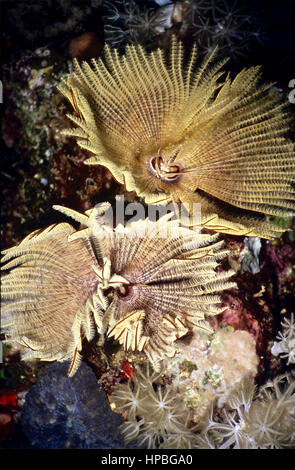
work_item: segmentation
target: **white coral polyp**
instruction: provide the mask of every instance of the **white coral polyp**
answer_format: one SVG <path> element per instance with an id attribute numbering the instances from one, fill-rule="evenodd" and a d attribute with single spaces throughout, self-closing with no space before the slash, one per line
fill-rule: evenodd
<path id="1" fill-rule="evenodd" d="M 280 341 L 275 341 L 271 349 L 271 353 L 275 356 L 279 356 L 280 355 L 282 359 L 287 359 L 287 365 L 292 364 L 290 363 L 295 363 L 295 326 L 294 315 L 292 312 L 290 319 L 284 319 L 281 323 L 282 329 L 279 333 L 276 338 L 276 339 Z"/>

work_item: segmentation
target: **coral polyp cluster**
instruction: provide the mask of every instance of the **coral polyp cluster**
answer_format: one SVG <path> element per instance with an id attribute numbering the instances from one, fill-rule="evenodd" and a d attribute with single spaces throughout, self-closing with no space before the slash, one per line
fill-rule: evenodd
<path id="1" fill-rule="evenodd" d="M 219 48 L 219 55 L 230 56 L 237 60 L 246 55 L 252 42 L 263 43 L 265 36 L 265 28 L 258 16 L 254 15 L 250 7 L 240 0 L 187 0 L 171 2 L 165 1 L 156 1 L 150 6 L 139 0 L 117 0 L 109 1 L 105 0 L 103 6 L 104 39 L 112 47 L 122 47 L 128 43 L 138 43 L 152 46 L 156 42 L 162 42 L 166 31 L 167 36 L 172 31 L 185 41 L 193 38 L 197 43 L 201 54 L 211 51 L 217 44 Z"/>
<path id="2" fill-rule="evenodd" d="M 240 389 L 228 402 L 227 406 L 215 421 L 211 413 L 207 426 L 203 432 L 199 437 L 201 438 L 200 445 L 202 448 L 202 439 L 212 448 L 286 448 L 293 448 L 295 443 L 295 415 L 294 411 L 295 399 L 295 383 L 293 374 L 288 374 L 277 377 L 263 386 L 257 391 L 253 381 L 246 381 L 242 383 Z"/>
<path id="3" fill-rule="evenodd" d="M 106 1 L 103 3 L 104 11 L 104 30 L 105 40 L 113 46 L 119 46 L 125 43 L 131 42 L 135 43 L 139 42 L 150 43 L 157 35 L 165 30 L 165 23 L 170 23 L 162 9 L 155 10 L 148 7 L 142 2 L 137 2 L 133 0 L 114 1 Z"/>
<path id="4" fill-rule="evenodd" d="M 295 326 L 294 315 L 292 312 L 290 319 L 283 319 L 281 323 L 282 329 L 278 334 L 276 338 L 279 341 L 274 341 L 271 351 L 273 355 L 277 356 L 279 355 L 283 358 L 287 358 L 287 364 L 295 363 Z"/>
<path id="5" fill-rule="evenodd" d="M 285 137 L 289 124 L 289 118 L 284 105 L 270 84 L 260 85 L 260 67 L 245 68 L 233 80 L 221 70 L 224 62 L 214 62 L 215 50 L 197 67 L 198 56 L 196 46 L 185 64 L 182 43 L 173 38 L 169 60 L 165 59 L 163 49 L 148 53 L 140 46 L 127 45 L 125 55 L 120 56 L 117 50 L 105 49 L 105 59 L 92 60 L 92 66 L 86 62 L 74 62 L 74 71 L 59 88 L 73 106 L 75 114 L 69 116 L 77 127 L 67 130 L 65 134 L 77 137 L 79 146 L 94 154 L 84 162 L 91 165 L 102 165 L 108 168 L 119 183 L 124 184 L 127 191 L 134 191 L 148 203 L 182 202 L 190 208 L 192 203 L 201 203 L 203 213 L 214 219 L 209 228 L 229 233 L 268 237 L 283 231 L 265 216 L 290 217 L 294 212 L 294 198 L 295 156 L 293 143 Z"/>
<path id="6" fill-rule="evenodd" d="M 222 407 L 213 401 L 210 410 L 201 421 L 194 422 L 194 408 L 186 406 L 183 397 L 175 383 L 164 386 L 160 383 L 161 374 L 150 374 L 149 370 L 137 368 L 137 374 L 132 383 L 120 384 L 114 388 L 110 399 L 115 411 L 125 416 L 125 421 L 120 428 L 126 442 L 134 441 L 139 447 L 150 448 L 199 448 L 223 449 L 230 448 L 240 449 L 277 448 L 293 448 L 295 441 L 295 416 L 294 412 L 295 398 L 295 383 L 293 374 L 288 374 L 277 377 L 257 390 L 252 376 L 244 376 L 236 390 L 226 400 Z M 218 398 L 222 402 L 224 397 Z M 198 405 L 202 406 L 203 400 Z"/>
<path id="7" fill-rule="evenodd" d="M 221 313 L 220 297 L 216 293 L 236 285 L 228 280 L 233 275 L 232 271 L 215 272 L 219 262 L 228 252 L 222 248 L 223 242 L 217 235 L 200 234 L 179 225 L 177 220 L 171 220 L 172 214 L 161 217 L 156 223 L 146 219 L 131 223 L 126 227 L 119 226 L 114 228 L 102 223 L 102 217 L 109 205 L 102 204 L 84 215 L 61 206 L 54 206 L 82 224 L 82 229 L 77 231 L 67 224 L 60 224 L 30 235 L 17 246 L 6 251 L 3 261 L 10 261 L 2 268 L 8 273 L 3 276 L 2 299 L 3 303 L 2 320 L 3 330 L 11 341 L 15 341 L 30 349 L 26 357 L 37 357 L 47 360 L 59 360 L 72 359 L 69 375 L 74 373 L 81 360 L 84 340 L 91 341 L 96 333 L 117 339 L 127 350 L 144 351 L 156 369 L 160 360 L 167 356 L 173 356 L 175 351 L 174 341 L 194 326 L 211 331 L 204 318 Z M 165 225 L 168 234 L 160 233 Z"/>
<path id="8" fill-rule="evenodd" d="M 198 427 L 191 422 L 191 412 L 180 401 L 174 388 L 167 386 L 165 387 L 159 384 L 155 384 L 162 374 L 151 373 L 148 367 L 142 368 L 138 367 L 134 379 L 133 383 L 120 384 L 115 387 L 111 396 L 111 402 L 114 406 L 115 412 L 125 412 L 126 420 L 120 428 L 126 442 L 136 442 L 139 447 L 152 449 L 159 448 L 191 448 L 195 439 L 194 430 Z"/>

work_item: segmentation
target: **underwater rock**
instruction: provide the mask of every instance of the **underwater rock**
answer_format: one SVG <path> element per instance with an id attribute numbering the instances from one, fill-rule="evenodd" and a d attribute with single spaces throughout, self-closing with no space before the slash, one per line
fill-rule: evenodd
<path id="1" fill-rule="evenodd" d="M 126 448 L 123 440 L 118 433 L 118 428 L 123 421 L 121 416 L 111 411 L 106 395 L 99 387 L 95 375 L 87 365 L 83 363 L 73 378 L 67 377 L 69 362 L 51 364 L 27 394 L 21 420 L 24 432 L 34 448 L 90 448 L 103 449 Z"/>

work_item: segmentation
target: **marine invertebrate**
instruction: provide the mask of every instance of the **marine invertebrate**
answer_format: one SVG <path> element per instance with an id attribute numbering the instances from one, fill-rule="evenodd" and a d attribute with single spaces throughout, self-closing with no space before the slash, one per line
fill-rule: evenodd
<path id="1" fill-rule="evenodd" d="M 283 136 L 288 129 L 288 115 L 276 92 L 271 89 L 271 84 L 259 85 L 260 67 L 253 67 L 241 71 L 232 81 L 228 75 L 222 80 L 221 68 L 225 61 L 214 63 L 214 50 L 196 70 L 197 50 L 195 45 L 187 64 L 183 64 L 184 53 L 182 43 L 173 39 L 169 62 L 165 61 L 163 51 L 159 49 L 148 54 L 141 46 L 127 46 L 125 55 L 120 57 L 117 50 L 105 49 L 106 62 L 94 59 L 91 64 L 74 62 L 74 72 L 59 88 L 72 104 L 76 114 L 69 116 L 77 127 L 64 131 L 68 135 L 77 137 L 79 145 L 93 154 L 85 164 L 106 166 L 117 181 L 124 185 L 128 191 L 134 191 L 148 203 L 182 202 L 189 207 L 195 202 L 200 202 L 210 229 L 235 234 L 248 234 L 252 236 L 270 237 L 285 230 L 276 226 L 267 216 L 289 217 L 293 214 L 295 163 L 293 143 Z"/>
<path id="2" fill-rule="evenodd" d="M 159 374 L 151 373 L 149 369 L 137 367 L 133 383 L 117 384 L 111 394 L 111 401 L 115 406 L 114 410 L 124 414 L 126 420 L 121 426 L 121 431 L 127 442 L 135 440 L 139 446 L 150 448 L 293 448 L 295 437 L 295 415 L 294 411 L 295 397 L 294 391 L 295 387 L 294 374 L 290 373 L 279 376 L 259 388 L 255 386 L 253 374 L 245 374 L 230 393 L 218 393 L 218 400 L 212 400 L 210 410 L 201 420 L 195 418 L 195 410 L 204 403 L 201 401 L 195 406 L 188 407 L 183 399 L 183 389 L 186 378 L 188 382 L 191 374 L 191 386 L 196 379 L 198 368 L 187 373 L 187 368 L 191 367 L 193 363 L 188 363 L 186 369 L 182 367 L 183 380 L 181 385 L 175 380 L 167 380 L 173 369 L 164 360 L 165 365 Z M 228 351 L 227 355 L 231 356 L 232 352 Z M 168 361 L 171 365 L 175 360 Z M 202 354 L 199 359 L 202 361 Z"/>
<path id="3" fill-rule="evenodd" d="M 211 331 L 205 320 L 206 316 L 215 315 L 224 310 L 220 305 L 220 298 L 216 293 L 236 285 L 228 280 L 233 271 L 215 272 L 219 260 L 226 256 L 227 251 L 222 249 L 223 241 L 218 239 L 218 235 L 199 234 L 184 227 L 178 227 L 178 220 L 171 220 L 172 213 L 162 217 L 156 222 L 146 219 L 131 223 L 125 227 L 119 225 L 115 229 L 97 222 L 102 211 L 101 207 L 95 208 L 84 215 L 60 206 L 53 206 L 87 227 L 73 234 L 74 238 L 86 238 L 95 248 L 101 268 L 95 270 L 99 278 L 101 296 L 97 300 L 100 306 L 104 297 L 108 292 L 108 300 L 103 307 L 101 319 L 96 321 L 99 332 L 115 338 L 128 350 L 144 351 L 156 369 L 161 358 L 174 355 L 175 351 L 174 341 L 194 326 Z M 167 230 L 163 236 L 162 230 L 165 224 Z M 102 209 L 107 210 L 107 204 Z"/>
<path id="4" fill-rule="evenodd" d="M 135 441 L 139 447 L 148 448 L 192 448 L 195 437 L 193 432 L 196 427 L 190 420 L 190 410 L 186 408 L 177 395 L 174 387 L 164 386 L 156 383 L 161 374 L 151 373 L 149 366 L 143 368 L 137 367 L 133 383 L 117 384 L 110 397 L 111 403 L 115 406 L 114 410 L 119 413 L 124 412 L 127 418 L 125 422 L 120 426 L 120 430 L 124 437 L 126 442 Z"/>
<path id="5" fill-rule="evenodd" d="M 167 20 L 163 14 L 163 8 L 149 8 L 141 2 L 137 2 L 133 0 L 124 0 L 120 1 L 105 1 L 103 4 L 104 11 L 103 16 L 105 40 L 110 44 L 118 47 L 129 42 L 138 43 L 151 43 L 155 36 L 164 31 Z"/>
<path id="6" fill-rule="evenodd" d="M 2 297 L 2 327 L 9 341 L 15 341 L 29 349 L 24 357 L 38 357 L 45 360 L 59 360 L 72 359 L 69 375 L 74 373 L 81 359 L 84 339 L 91 342 L 96 332 L 118 339 L 125 348 L 145 352 L 155 367 L 161 358 L 174 355 L 174 341 L 194 325 L 202 329 L 210 329 L 204 320 L 206 315 L 215 315 L 221 312 L 220 297 L 215 293 L 236 285 L 228 280 L 233 273 L 229 271 L 217 273 L 215 269 L 219 262 L 228 252 L 222 249 L 223 241 L 217 241 L 218 235 L 199 235 L 186 228 L 180 228 L 180 237 L 175 237 L 177 221 L 170 221 L 171 214 L 160 218 L 158 222 L 144 221 L 132 222 L 129 227 L 118 227 L 114 229 L 102 223 L 103 214 L 110 204 L 103 204 L 84 214 L 59 206 L 54 206 L 84 225 L 84 229 L 76 231 L 68 224 L 58 224 L 41 231 L 35 231 L 15 247 L 5 250 L 3 260 L 5 264 L 2 269 L 8 273 L 3 276 Z M 160 232 L 163 222 L 167 223 L 168 233 L 163 237 Z M 148 234 L 142 236 L 142 225 L 148 229 Z"/>
<path id="7" fill-rule="evenodd" d="M 191 409 L 191 415 L 194 422 L 199 424 L 201 429 L 206 420 L 207 415 L 213 403 L 221 408 L 238 389 L 245 378 L 256 377 L 259 362 L 255 347 L 255 343 L 249 333 L 244 331 L 228 331 L 228 328 L 220 328 L 209 336 L 203 332 L 193 330 L 191 336 L 179 340 L 177 344 L 177 352 L 175 357 L 165 360 L 165 374 L 169 377 L 169 381 L 181 398 L 186 407 Z"/>
<path id="8" fill-rule="evenodd" d="M 82 338 L 92 339 L 94 331 L 90 322 L 84 320 L 83 311 L 88 309 L 88 302 L 97 287 L 97 277 L 92 267 L 98 265 L 96 258 L 89 241 L 79 239 L 69 243 L 68 238 L 75 230 L 68 224 L 64 223 L 50 226 L 43 230 L 37 230 L 29 235 L 16 246 L 4 251 L 2 262 L 6 263 L 2 269 L 1 304 L 1 331 L 6 334 L 7 341 L 12 341 L 18 343 L 26 348 L 22 358 L 27 359 L 35 357 L 50 361 L 71 359 L 70 374 L 74 373 L 79 362 L 82 345 Z"/>
<path id="9" fill-rule="evenodd" d="M 290 319 L 284 318 L 281 323 L 282 329 L 278 334 L 276 338 L 279 341 L 275 341 L 271 349 L 272 354 L 276 356 L 280 355 L 283 358 L 287 358 L 287 364 L 295 363 L 295 326 L 294 315 L 292 312 Z"/>
<path id="10" fill-rule="evenodd" d="M 256 390 L 253 379 L 243 381 L 240 389 L 229 400 L 217 419 L 213 415 L 213 407 L 209 417 L 207 425 L 201 434 L 196 438 L 198 442 L 197 447 L 203 447 L 205 442 L 213 448 L 293 448 L 295 440 L 295 415 L 294 411 L 295 399 L 295 386 L 294 375 L 286 374 L 278 377 Z"/>
<path id="11" fill-rule="evenodd" d="M 201 52 L 205 53 L 211 50 L 218 44 L 218 55 L 229 56 L 237 60 L 244 55 L 254 41 L 262 43 L 265 38 L 265 27 L 259 17 L 259 13 L 240 0 L 220 0 L 217 2 L 214 0 L 186 0 L 183 2 L 178 2 L 176 8 L 179 8 L 179 15 L 182 20 L 180 31 L 182 37 L 189 33 L 193 36 L 196 41 Z"/>

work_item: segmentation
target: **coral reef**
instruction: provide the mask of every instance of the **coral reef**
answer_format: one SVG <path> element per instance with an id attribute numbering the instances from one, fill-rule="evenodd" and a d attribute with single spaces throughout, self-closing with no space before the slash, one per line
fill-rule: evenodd
<path id="1" fill-rule="evenodd" d="M 3 49 L 2 162 L 2 244 L 8 269 L 4 269 L 0 326 L 7 325 L 6 338 L 21 340 L 2 344 L 5 334 L 0 333 L 3 361 L 0 365 L 0 448 L 157 448 L 295 448 L 294 360 L 295 222 L 281 216 L 282 203 L 293 204 L 294 184 L 292 138 L 295 129 L 284 116 L 294 116 L 294 105 L 283 106 L 290 92 L 294 59 L 293 23 L 294 7 L 291 0 L 183 0 L 88 0 L 45 0 L 41 3 L 21 0 L 0 2 Z M 114 209 L 117 195 L 124 194 L 125 202 L 141 202 L 147 191 L 165 204 L 172 193 L 174 203 L 193 192 L 183 185 L 192 178 L 199 187 L 198 170 L 204 185 L 193 196 L 208 212 L 202 221 L 202 246 L 195 246 L 188 259 L 178 257 L 175 242 L 163 247 L 163 241 L 128 236 L 144 223 L 128 224 L 127 212 L 117 226 L 107 224 L 104 212 L 110 205 L 95 206 L 102 201 L 109 201 Z M 117 126 L 118 156 L 112 169 L 113 142 L 102 153 L 106 164 L 87 165 L 88 151 L 60 131 L 69 128 L 69 105 L 56 87 L 64 78 L 69 85 L 68 96 L 73 105 L 81 145 L 87 146 L 91 136 L 81 107 L 90 108 L 96 120 L 92 132 L 108 134 L 114 120 Z M 216 120 L 210 137 L 211 117 L 196 138 L 197 157 L 205 157 L 195 172 L 183 174 L 188 161 L 166 142 L 177 136 L 189 106 L 199 104 L 198 117 L 220 105 L 220 120 Z M 119 117 L 126 121 L 124 132 L 144 134 L 147 142 L 142 146 L 121 140 Z M 100 84 L 87 79 L 91 67 L 80 61 L 95 58 Z M 203 97 L 211 79 L 204 102 L 192 100 L 193 84 Z M 103 106 L 95 109 L 92 86 L 97 88 Z M 253 64 L 262 64 L 263 79 L 277 85 L 259 85 L 260 71 Z M 233 119 L 242 129 L 231 128 L 227 135 L 228 117 L 233 111 Z M 248 118 L 256 132 L 247 145 L 249 127 L 242 121 Z M 227 67 L 233 79 L 217 67 L 228 57 Z M 127 146 L 136 150 L 126 170 Z M 115 94 L 118 88 L 130 95 L 130 103 Z M 192 136 L 188 131 L 181 143 L 183 151 Z M 256 178 L 266 183 L 264 194 L 256 184 Z M 106 51 L 102 61 L 104 42 L 117 51 Z M 229 232 L 219 238 L 208 230 Z M 282 233 L 282 237 L 263 241 L 260 236 L 270 237 Z M 223 166 L 227 158 L 232 158 L 232 169 Z M 49 365 L 45 360 L 72 360 Z M 190 252 L 187 244 L 180 249 L 183 256 Z M 72 58 L 78 58 L 80 65 L 72 69 Z M 183 57 L 175 38 L 183 42 Z M 165 110 L 164 123 L 156 124 Z M 70 227 L 65 216 L 75 219 Z M 154 144 L 161 135 L 161 148 Z M 245 176 L 245 161 L 251 161 Z M 132 43 L 124 55 L 125 44 Z M 188 103 L 180 107 L 185 95 Z M 210 292 L 203 291 L 204 282 Z M 245 185 L 239 188 L 243 176 Z"/>
<path id="2" fill-rule="evenodd" d="M 251 47 L 264 44 L 267 37 L 267 28 L 255 4 L 246 5 L 240 0 L 190 0 L 160 3 L 152 0 L 91 0 L 85 3 L 78 0 L 58 0 L 44 1 L 41 6 L 33 0 L 10 2 L 7 13 L 7 19 L 22 40 L 30 44 L 45 41 L 60 48 L 60 43 L 69 41 L 74 36 L 83 34 L 87 31 L 97 34 L 113 47 L 123 47 L 128 43 L 140 43 L 151 48 L 156 43 L 166 42 L 165 35 L 174 32 L 180 38 L 186 41 L 196 40 L 201 54 L 205 54 L 218 44 L 220 56 L 232 56 L 236 61 L 246 56 Z"/>
<path id="3" fill-rule="evenodd" d="M 211 405 L 216 401 L 219 407 L 223 406 L 234 392 L 238 390 L 241 382 L 247 378 L 255 378 L 259 361 L 256 353 L 255 342 L 248 332 L 239 330 L 233 331 L 229 328 L 219 328 L 211 337 L 207 337 L 203 334 L 195 331 L 193 336 L 178 342 L 178 353 L 175 358 L 171 359 L 168 364 L 166 373 L 172 376 L 172 383 L 177 389 L 187 406 L 193 410 L 192 418 L 195 423 L 202 422 Z M 236 355 L 231 355 L 234 350 Z"/>
<path id="4" fill-rule="evenodd" d="M 178 33 L 179 37 L 184 38 L 188 35 L 193 37 L 197 42 L 199 49 L 204 53 L 210 52 L 218 44 L 218 52 L 220 56 L 230 56 L 236 61 L 247 54 L 250 47 L 251 43 L 263 43 L 265 39 L 265 26 L 257 14 L 253 15 L 251 8 L 251 4 L 235 0 L 221 0 L 217 1 L 207 0 L 186 0 L 183 2 L 176 2 L 176 13 L 181 23 L 180 29 Z"/>
<path id="5" fill-rule="evenodd" d="M 111 396 L 111 402 L 116 412 L 124 412 L 126 420 L 120 427 L 121 432 L 127 442 L 135 441 L 138 447 L 149 448 L 191 448 L 195 437 L 193 432 L 196 427 L 190 420 L 190 410 L 186 408 L 179 398 L 175 393 L 173 387 L 158 385 L 154 389 L 154 384 L 159 376 L 151 373 L 148 367 L 141 369 L 137 368 L 133 383 L 121 384 L 116 386 Z"/>
<path id="6" fill-rule="evenodd" d="M 288 115 L 278 95 L 268 85 L 258 86 L 260 71 L 258 66 L 242 71 L 232 80 L 228 76 L 220 83 L 222 63 L 213 64 L 214 51 L 196 71 L 196 46 L 185 68 L 183 62 L 183 45 L 173 37 L 169 62 L 164 61 L 164 54 L 160 49 L 149 54 L 141 47 L 127 46 L 125 54 L 121 58 L 116 50 L 105 49 L 106 65 L 101 59 L 92 61 L 92 68 L 84 61 L 81 66 L 76 60 L 74 74 L 67 77 L 60 89 L 72 104 L 76 114 L 69 116 L 77 127 L 65 131 L 67 135 L 78 137 L 79 146 L 95 155 L 84 161 L 90 165 L 103 165 L 109 169 L 117 181 L 124 185 L 127 191 L 134 191 L 148 203 L 169 202 L 183 202 L 191 209 L 191 203 L 202 203 L 202 212 L 207 218 L 207 228 L 228 233 L 267 237 L 274 236 L 284 230 L 262 214 L 290 218 L 294 213 L 294 145 L 283 135 L 288 129 Z"/>
<path id="7" fill-rule="evenodd" d="M 184 41 L 194 39 L 197 43 L 200 54 L 204 55 L 218 46 L 218 53 L 220 57 L 230 56 L 237 61 L 244 56 L 253 44 L 263 43 L 265 38 L 265 27 L 257 11 L 253 15 L 253 8 L 238 0 L 221 0 L 217 2 L 213 0 L 191 0 L 157 3 L 147 5 L 143 2 L 134 0 L 122 0 L 118 1 L 103 1 L 103 11 L 104 37 L 109 46 L 122 48 L 130 42 L 143 44 L 147 47 L 151 47 L 155 42 L 159 44 L 165 42 L 165 33 L 172 32 Z"/>
<path id="8" fill-rule="evenodd" d="M 97 195 L 108 188 L 113 194 L 117 187 L 108 171 L 93 169 L 82 164 L 84 156 L 81 150 L 68 145 L 67 139 L 61 135 L 61 130 L 66 124 L 66 109 L 61 95 L 56 88 L 62 77 L 68 73 L 69 65 L 51 49 L 42 47 L 27 53 L 12 66 L 4 68 L 3 74 L 4 98 L 5 103 L 2 136 L 7 148 L 3 155 L 3 164 L 1 172 L 2 196 L 2 246 L 6 248 L 19 241 L 37 227 L 44 227 L 58 221 L 52 210 L 52 204 L 59 202 L 67 205 L 74 204 L 78 210 L 88 210 L 97 200 Z"/>
<path id="9" fill-rule="evenodd" d="M 169 5 L 168 7 L 160 8 L 150 8 L 142 2 L 137 2 L 134 0 L 125 0 L 121 1 L 103 1 L 104 12 L 103 16 L 104 26 L 104 33 L 105 39 L 112 47 L 117 46 L 121 46 L 128 43 L 143 43 L 150 46 L 156 36 L 164 32 L 166 27 L 173 26 L 169 18 L 172 13 L 173 6 Z"/>

